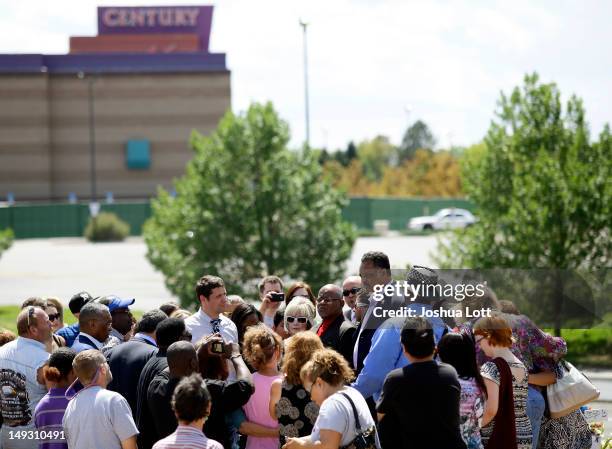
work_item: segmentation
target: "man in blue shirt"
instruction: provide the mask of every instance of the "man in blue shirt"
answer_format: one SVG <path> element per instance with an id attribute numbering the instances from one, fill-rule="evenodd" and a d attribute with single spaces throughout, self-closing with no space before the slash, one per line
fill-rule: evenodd
<path id="1" fill-rule="evenodd" d="M 92 297 L 88 292 L 82 291 L 72 296 L 69 302 L 69 308 L 74 316 L 78 319 L 81 310 L 84 305 L 92 299 Z M 59 329 L 56 334 L 64 338 L 66 342 L 66 346 L 71 347 L 78 336 L 80 330 L 78 321 L 77 323 Z"/>
<path id="2" fill-rule="evenodd" d="M 361 392 L 364 397 L 371 397 L 378 402 L 385 379 L 388 373 L 395 369 L 404 367 L 409 364 L 408 360 L 404 357 L 401 342 L 401 331 L 408 316 L 415 317 L 425 316 L 426 311 L 431 310 L 431 306 L 418 303 L 410 303 L 405 306 L 406 316 L 387 319 L 375 332 L 372 338 L 370 350 L 364 361 L 363 367 L 356 380 L 351 386 Z M 447 331 L 447 327 L 439 317 L 427 318 L 432 325 L 436 344 Z"/>
<path id="3" fill-rule="evenodd" d="M 429 304 L 434 298 L 424 295 L 407 299 L 395 297 L 388 303 L 396 306 L 400 300 L 404 300 L 404 304 L 394 310 L 402 314 L 386 320 L 374 331 L 368 353 L 363 362 L 363 366 L 352 386 L 363 394 L 365 398 L 372 397 L 375 401 L 379 400 L 385 378 L 390 371 L 407 365 L 408 361 L 403 355 L 403 349 L 401 343 L 401 331 L 407 318 L 424 317 L 433 309 Z M 431 284 L 435 285 L 438 281 L 437 274 L 428 268 L 415 266 L 407 275 L 406 283 L 414 285 L 420 284 L 425 285 Z M 449 329 L 439 317 L 427 317 L 432 326 L 436 344 Z M 389 310 L 389 306 L 384 307 L 385 299 L 370 311 L 372 316 L 376 317 Z M 399 292 L 405 289 L 399 287 Z"/>

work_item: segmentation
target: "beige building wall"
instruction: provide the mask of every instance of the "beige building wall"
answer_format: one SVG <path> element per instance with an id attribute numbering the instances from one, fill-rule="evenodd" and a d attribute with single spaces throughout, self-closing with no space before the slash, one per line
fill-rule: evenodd
<path id="1" fill-rule="evenodd" d="M 18 198 L 31 198 L 46 197 L 51 190 L 50 147 L 50 134 L 49 125 L 50 119 L 48 95 L 49 78 L 43 73 L 32 75 L 0 75 L 0 201 L 5 200 L 8 193 L 12 193 Z"/>
<path id="2" fill-rule="evenodd" d="M 93 77 L 97 189 L 98 197 L 103 198 L 106 192 L 113 192 L 115 198 L 141 198 L 153 196 L 160 185 L 170 190 L 173 178 L 183 175 L 186 164 L 193 154 L 188 145 L 192 129 L 207 134 L 214 130 L 223 114 L 231 107 L 229 72 L 213 73 L 104 74 Z M 31 177 L 14 175 L 6 181 L 0 178 L 0 193 L 10 187 L 18 199 L 63 199 L 73 192 L 81 199 L 89 198 L 91 189 L 90 174 L 89 111 L 88 78 L 80 79 L 73 75 L 57 75 L 32 77 L 31 82 L 40 91 L 34 98 L 37 102 L 27 109 L 20 107 L 17 112 L 6 111 L 4 96 L 0 101 L 0 130 L 9 129 L 8 137 L 0 136 L 0 167 L 9 161 L 16 168 L 21 165 L 31 165 L 20 170 L 21 174 L 46 172 L 47 183 L 33 186 Z M 150 141 L 151 167 L 145 170 L 127 169 L 125 153 L 127 140 L 145 139 Z M 7 124 L 16 121 L 15 115 L 19 117 L 29 117 L 27 123 L 31 123 L 27 133 L 19 133 L 9 126 L 3 127 L 4 115 Z M 9 158 L 4 145 L 20 143 Z M 28 164 L 25 157 L 36 149 L 37 160 Z M 35 107 L 47 112 L 31 113 Z M 14 104 L 24 99 L 15 95 Z M 41 104 L 44 98 L 46 110 Z"/>

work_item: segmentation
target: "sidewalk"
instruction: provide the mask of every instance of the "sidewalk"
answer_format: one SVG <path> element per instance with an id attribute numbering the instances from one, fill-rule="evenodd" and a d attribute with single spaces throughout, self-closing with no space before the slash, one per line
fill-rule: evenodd
<path id="1" fill-rule="evenodd" d="M 608 381 L 612 381 L 612 370 L 608 369 L 589 369 L 581 371 L 592 381 L 601 380 Z"/>
<path id="2" fill-rule="evenodd" d="M 76 292 L 85 290 L 95 296 L 113 294 L 123 297 L 136 297 L 135 309 L 145 311 L 158 306 L 162 303 L 175 297 L 165 288 L 163 275 L 155 270 L 145 257 L 147 247 L 141 237 L 131 237 L 120 243 L 88 243 L 84 238 L 61 238 L 16 240 L 11 248 L 0 257 L 0 305 L 19 304 L 29 296 L 57 296 L 66 301 Z M 426 265 L 431 265 L 430 253 L 436 246 L 436 237 L 430 236 L 424 237 L 401 236 L 388 238 L 372 237 L 357 238 L 351 256 L 347 263 L 347 273 L 354 274 L 358 272 L 361 255 L 367 251 L 380 250 L 389 254 L 393 268 L 405 268 L 407 263 Z"/>

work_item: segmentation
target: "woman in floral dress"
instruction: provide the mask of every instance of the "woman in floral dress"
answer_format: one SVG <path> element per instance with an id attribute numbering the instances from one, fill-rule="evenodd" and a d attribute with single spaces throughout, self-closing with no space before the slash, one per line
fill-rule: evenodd
<path id="1" fill-rule="evenodd" d="M 300 370 L 305 363 L 309 361 L 314 352 L 324 348 L 320 339 L 314 332 L 306 331 L 293 335 L 290 340 L 286 340 L 285 353 L 281 370 L 283 374 L 283 378 L 274 381 L 271 386 L 270 407 L 270 414 L 273 419 L 277 419 L 279 423 L 280 445 L 285 444 L 287 437 L 299 437 L 310 435 L 318 416 L 319 406 L 311 400 L 310 395 L 302 386 L 300 376 Z"/>

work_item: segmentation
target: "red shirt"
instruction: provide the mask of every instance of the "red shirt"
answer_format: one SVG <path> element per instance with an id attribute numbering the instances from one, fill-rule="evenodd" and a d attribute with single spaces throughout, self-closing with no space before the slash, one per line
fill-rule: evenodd
<path id="1" fill-rule="evenodd" d="M 319 328 L 317 331 L 317 335 L 320 337 L 324 334 L 329 327 L 335 320 L 338 317 L 333 317 L 335 318 L 330 318 L 324 319 Z"/>

